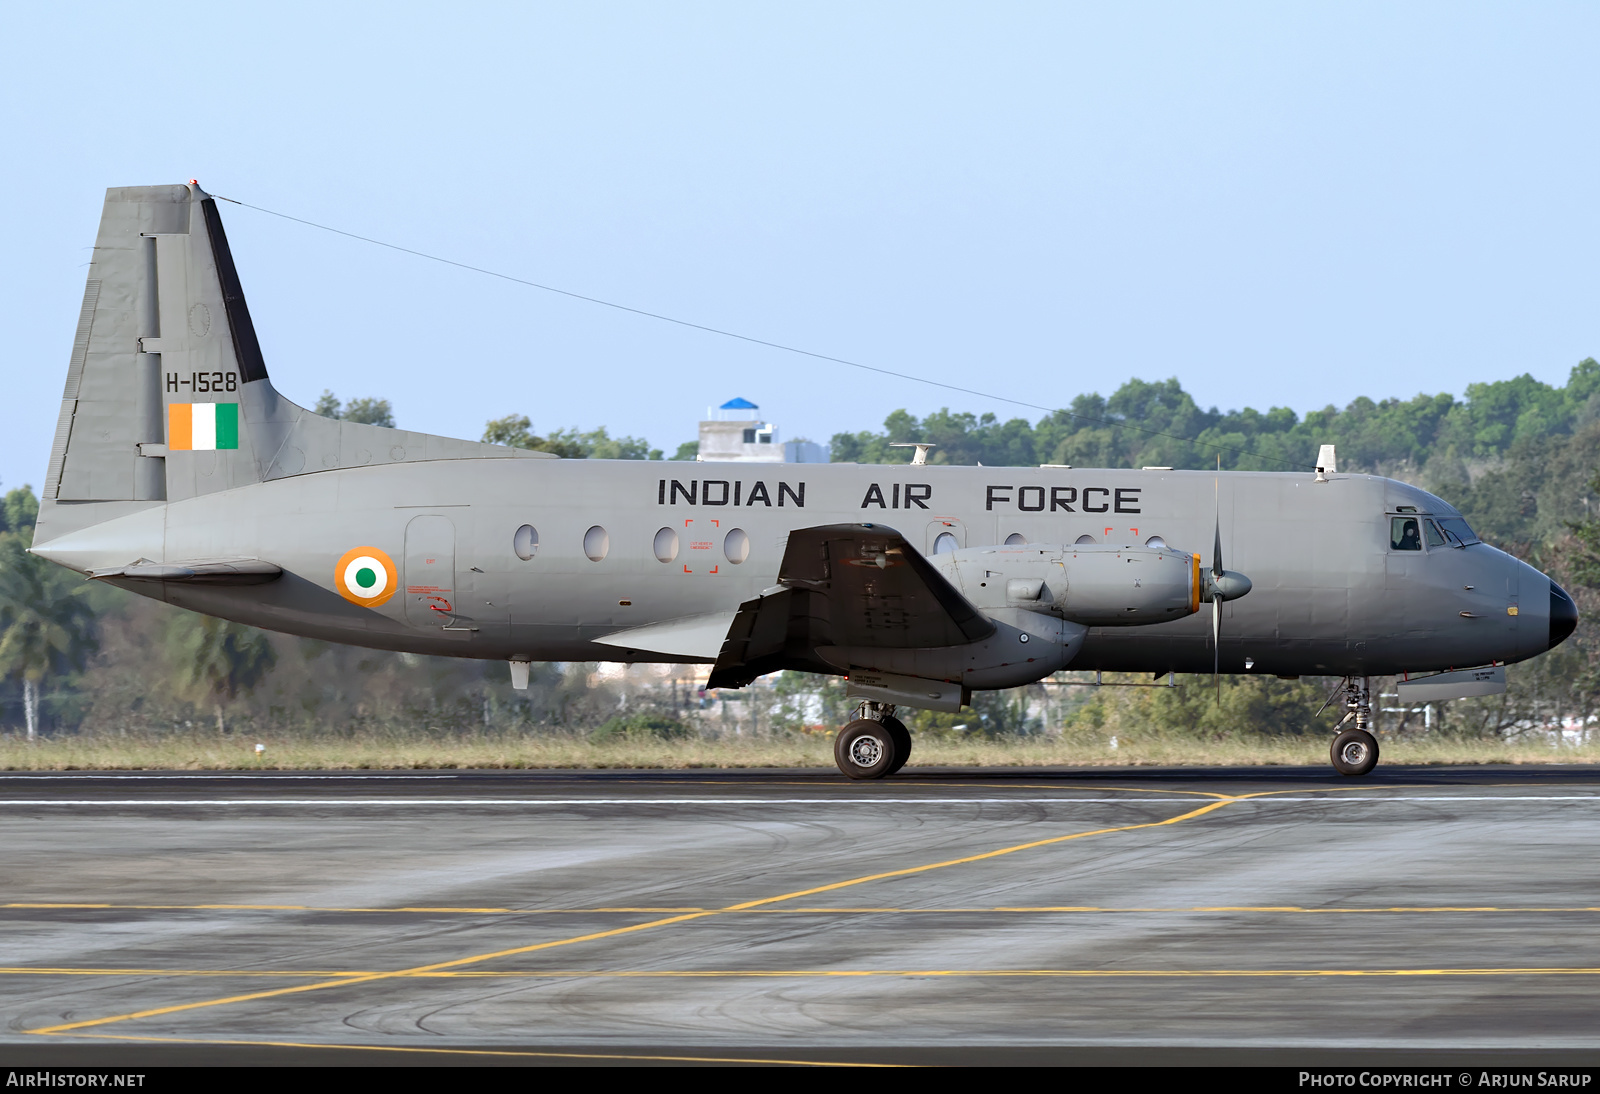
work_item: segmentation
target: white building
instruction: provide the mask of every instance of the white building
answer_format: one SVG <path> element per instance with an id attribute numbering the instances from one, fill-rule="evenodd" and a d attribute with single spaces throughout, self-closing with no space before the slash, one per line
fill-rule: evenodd
<path id="1" fill-rule="evenodd" d="M 733 398 L 719 407 L 708 408 L 706 420 L 699 422 L 698 460 L 756 463 L 825 463 L 830 459 L 827 447 L 808 440 L 781 442 L 776 424 L 760 420 L 760 406 L 742 398 Z"/>

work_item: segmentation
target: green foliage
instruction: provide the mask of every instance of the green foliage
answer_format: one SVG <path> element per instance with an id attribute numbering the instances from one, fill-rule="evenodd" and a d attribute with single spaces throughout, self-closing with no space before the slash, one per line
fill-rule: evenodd
<path id="1" fill-rule="evenodd" d="M 1332 704 L 1319 720 L 1316 716 L 1332 684 L 1319 679 L 1294 681 L 1252 676 L 1222 676 L 1220 695 L 1209 676 L 1178 677 L 1178 686 L 1127 686 L 1151 684 L 1149 676 L 1107 674 L 1104 682 L 1118 686 L 1083 688 L 1085 701 L 1066 720 L 1061 730 L 1068 733 L 1089 731 L 1107 740 L 1115 735 L 1123 743 L 1157 739 L 1196 739 L 1219 742 L 1264 735 L 1277 736 L 1327 735 L 1344 711 L 1341 703 Z"/>
<path id="2" fill-rule="evenodd" d="M 581 432 L 575 429 L 557 429 L 544 438 L 533 434 L 531 418 L 514 414 L 487 422 L 482 441 L 533 450 L 550 452 L 565 458 L 659 460 L 663 458 L 661 450 L 651 449 L 645 439 L 629 436 L 612 438 L 604 426 L 590 432 Z"/>
<path id="3" fill-rule="evenodd" d="M 1565 522 L 1573 538 L 1568 561 L 1568 571 L 1574 581 L 1592 588 L 1600 588 L 1600 514 L 1587 514 L 1583 520 Z M 1600 473 L 1588 482 L 1588 491 L 1590 495 L 1600 496 Z"/>
<path id="4" fill-rule="evenodd" d="M 396 426 L 390 400 L 369 397 L 353 399 L 341 406 L 340 400 L 329 390 L 325 389 L 312 408 L 315 413 L 322 416 L 364 424 L 369 424 L 392 428 Z"/>
<path id="5" fill-rule="evenodd" d="M 699 440 L 683 442 L 674 453 L 671 459 L 675 461 L 695 461 L 699 453 Z"/>
<path id="6" fill-rule="evenodd" d="M 641 711 L 611 718 L 590 734 L 590 740 L 594 742 L 609 742 L 686 739 L 695 736 L 694 729 L 679 719 L 655 711 Z"/>
<path id="7" fill-rule="evenodd" d="M 4 523 L 0 530 L 24 534 L 31 541 L 31 530 L 35 525 L 39 508 L 39 503 L 29 484 L 6 493 L 0 505 L 0 516 Z"/>
<path id="8" fill-rule="evenodd" d="M 28 533 L 0 532 L 0 673 L 37 683 L 48 674 L 59 674 L 81 668 L 95 647 L 97 621 L 89 599 L 90 586 L 76 575 L 26 551 Z"/>
<path id="9" fill-rule="evenodd" d="M 210 699 L 216 706 L 219 731 L 222 727 L 221 704 L 253 691 L 277 663 L 276 653 L 267 634 L 255 628 L 209 616 L 186 614 L 173 618 L 168 636 L 178 660 L 183 665 L 182 690 L 195 701 Z"/>
<path id="10" fill-rule="evenodd" d="M 1300 417 L 1288 408 L 1232 410 L 1202 409 L 1174 378 L 1161 382 L 1130 380 L 1108 398 L 1093 393 L 1076 396 L 1069 406 L 1034 422 L 941 410 L 920 420 L 901 409 L 887 416 L 882 432 L 839 433 L 831 441 L 834 461 L 904 464 L 907 451 L 888 447 L 893 442 L 930 442 L 937 445 L 928 458 L 934 463 L 1028 466 L 1043 463 L 1114 467 L 1164 466 L 1197 468 L 1214 467 L 1219 454 L 1225 469 L 1270 470 L 1311 467 L 1320 444 L 1338 444 L 1341 469 L 1413 476 L 1427 468 L 1437 482 L 1466 481 L 1474 471 L 1471 462 L 1506 459 L 1516 447 L 1567 436 L 1600 417 L 1600 364 L 1590 357 L 1572 368 L 1566 387 L 1550 387 L 1526 375 L 1505 381 L 1469 385 L 1465 401 L 1446 394 L 1376 401 L 1362 396 L 1341 410 L 1331 406 Z"/>
<path id="11" fill-rule="evenodd" d="M 351 400 L 346 404 L 342 417 L 350 422 L 394 428 L 395 422 L 389 400 L 373 398 L 361 398 Z"/>

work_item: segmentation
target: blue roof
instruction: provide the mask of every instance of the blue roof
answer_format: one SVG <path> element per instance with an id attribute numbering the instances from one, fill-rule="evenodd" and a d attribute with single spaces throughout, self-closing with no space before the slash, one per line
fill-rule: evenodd
<path id="1" fill-rule="evenodd" d="M 759 409 L 758 405 L 741 397 L 736 397 L 721 405 L 720 409 Z"/>

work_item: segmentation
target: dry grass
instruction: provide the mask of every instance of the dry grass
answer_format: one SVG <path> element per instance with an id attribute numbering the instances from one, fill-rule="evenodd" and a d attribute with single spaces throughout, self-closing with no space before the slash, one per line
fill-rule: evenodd
<path id="1" fill-rule="evenodd" d="M 572 737 L 507 734 L 446 739 L 262 739 L 268 748 L 257 757 L 254 738 L 212 738 L 201 734 L 144 739 L 108 737 L 65 737 L 32 743 L 13 737 L 0 739 L 0 770 L 251 770 L 606 769 L 833 768 L 831 739 L 816 734 L 760 739 L 594 742 Z M 1171 738 L 1126 742 L 1113 751 L 1106 742 L 1044 737 L 1012 740 L 917 740 L 911 766 L 1004 767 L 1085 766 L 1237 766 L 1328 765 L 1328 740 L 1320 738 L 1286 738 L 1214 742 Z M 1543 743 L 1417 739 L 1382 742 L 1383 762 L 1390 764 L 1461 764 L 1600 763 L 1600 744 L 1556 749 Z"/>

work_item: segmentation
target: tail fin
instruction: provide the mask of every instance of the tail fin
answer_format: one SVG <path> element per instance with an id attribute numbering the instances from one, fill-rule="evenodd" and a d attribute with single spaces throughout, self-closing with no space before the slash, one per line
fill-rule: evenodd
<path id="1" fill-rule="evenodd" d="M 81 312 L 42 499 L 47 508 L 90 502 L 95 513 L 43 520 L 64 531 L 120 513 L 277 478 L 372 463 L 481 457 L 545 456 L 513 449 L 319 417 L 278 395 L 270 381 L 215 200 L 193 184 L 108 189 Z"/>

